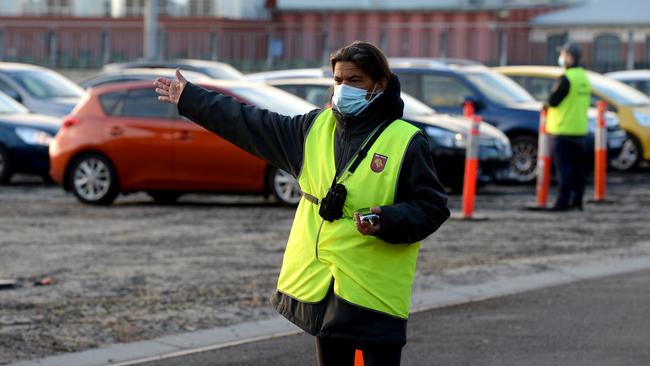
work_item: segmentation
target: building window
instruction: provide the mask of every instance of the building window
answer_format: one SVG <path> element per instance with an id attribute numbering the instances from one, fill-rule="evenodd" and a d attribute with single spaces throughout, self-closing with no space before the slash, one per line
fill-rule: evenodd
<path id="1" fill-rule="evenodd" d="M 594 43 L 594 67 L 599 71 L 608 71 L 619 67 L 617 66 L 624 61 L 621 58 L 621 43 L 618 36 L 611 34 L 603 34 L 596 36 Z"/>
<path id="2" fill-rule="evenodd" d="M 646 51 L 646 64 L 649 65 L 650 65 L 650 36 L 647 36 L 646 39 L 646 43 L 645 47 Z"/>
<path id="3" fill-rule="evenodd" d="M 547 39 L 546 63 L 550 65 L 556 65 L 559 55 L 559 48 L 567 42 L 568 36 L 566 32 L 561 34 L 557 34 L 549 35 Z"/>

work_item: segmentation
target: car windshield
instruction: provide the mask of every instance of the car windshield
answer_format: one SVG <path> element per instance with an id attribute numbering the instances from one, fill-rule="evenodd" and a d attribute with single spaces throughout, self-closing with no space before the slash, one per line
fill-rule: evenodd
<path id="1" fill-rule="evenodd" d="M 615 103 L 630 106 L 650 105 L 650 98 L 637 90 L 620 82 L 595 73 L 589 73 L 589 79 L 592 84 L 592 88 L 600 93 L 604 94 L 606 98 L 610 99 Z"/>
<path id="2" fill-rule="evenodd" d="M 227 80 L 244 80 L 244 75 L 239 71 L 230 65 L 224 64 L 225 65 L 213 66 L 208 66 L 203 69 L 211 78 Z"/>
<path id="3" fill-rule="evenodd" d="M 401 98 L 404 102 L 404 109 L 403 111 L 404 115 L 430 115 L 435 113 L 435 110 L 429 107 L 423 103 L 411 96 L 405 93 L 401 93 Z"/>
<path id="4" fill-rule="evenodd" d="M 28 109 L 27 109 L 21 104 L 17 102 L 13 99 L 4 93 L 0 92 L 0 114 L 21 113 L 28 113 Z"/>
<path id="5" fill-rule="evenodd" d="M 36 98 L 43 98 L 76 97 L 81 97 L 85 91 L 82 88 L 64 77 L 54 72 L 50 71 L 21 70 L 8 72 L 9 77 L 27 91 L 31 95 Z"/>
<path id="6" fill-rule="evenodd" d="M 234 87 L 230 89 L 234 94 L 248 101 L 257 107 L 275 112 L 282 115 L 292 116 L 304 114 L 317 108 L 315 105 L 311 104 L 300 98 L 281 90 L 270 87 L 243 87 Z"/>
<path id="7" fill-rule="evenodd" d="M 503 75 L 493 72 L 470 72 L 465 74 L 468 80 L 488 98 L 492 102 L 504 105 L 518 103 L 533 102 L 534 98 L 524 89 L 515 82 Z"/>

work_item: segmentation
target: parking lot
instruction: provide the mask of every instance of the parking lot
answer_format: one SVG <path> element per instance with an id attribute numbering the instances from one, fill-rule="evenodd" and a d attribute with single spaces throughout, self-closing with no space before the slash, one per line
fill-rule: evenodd
<path id="1" fill-rule="evenodd" d="M 18 177 L 11 185 L 0 188 L 0 278 L 16 280 L 16 285 L 0 289 L 0 364 L 65 352 L 82 350 L 119 342 L 127 342 L 270 317 L 276 314 L 266 300 L 273 292 L 294 210 L 276 206 L 257 196 L 184 196 L 176 206 L 155 205 L 146 194 L 121 196 L 112 207 L 101 208 L 82 205 L 71 195 L 54 186 L 44 186 L 38 181 Z M 552 213 L 527 211 L 522 208 L 534 200 L 534 187 L 521 185 L 487 186 L 481 189 L 477 198 L 477 215 L 485 220 L 468 221 L 452 219 L 435 234 L 424 241 L 419 260 L 415 291 L 442 282 L 480 282 L 491 276 L 495 268 L 517 271 L 524 266 L 541 271 L 553 261 L 578 260 L 586 254 L 604 256 L 631 256 L 650 252 L 650 228 L 647 224 L 650 206 L 649 170 L 630 173 L 609 173 L 608 204 L 587 204 L 584 212 Z M 455 212 L 459 211 L 461 196 L 450 196 L 450 205 Z"/>

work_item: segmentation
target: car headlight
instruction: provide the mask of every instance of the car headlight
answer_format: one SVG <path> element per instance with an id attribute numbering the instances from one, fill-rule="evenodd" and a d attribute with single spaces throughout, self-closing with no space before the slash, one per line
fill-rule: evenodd
<path id="1" fill-rule="evenodd" d="M 53 136 L 49 133 L 45 131 L 37 129 L 24 127 L 19 127 L 14 130 L 16 134 L 25 144 L 48 146 L 52 140 Z"/>
<path id="2" fill-rule="evenodd" d="M 638 111 L 634 111 L 634 116 L 637 122 L 641 125 L 646 127 L 650 127 L 650 114 L 647 114 L 643 112 Z"/>
<path id="3" fill-rule="evenodd" d="M 429 126 L 425 127 L 425 132 L 438 144 L 442 146 L 451 148 L 453 147 L 460 148 L 464 148 L 466 145 L 466 139 L 463 134 L 440 128 Z"/>

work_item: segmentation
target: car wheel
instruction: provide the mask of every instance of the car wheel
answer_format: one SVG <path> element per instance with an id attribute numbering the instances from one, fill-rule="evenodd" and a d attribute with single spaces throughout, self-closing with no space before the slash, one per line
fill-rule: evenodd
<path id="1" fill-rule="evenodd" d="M 631 170 L 638 164 L 641 159 L 641 149 L 638 143 L 632 138 L 628 137 L 624 142 L 619 155 L 610 162 L 611 167 L 617 170 L 622 171 Z"/>
<path id="2" fill-rule="evenodd" d="M 526 183 L 532 182 L 536 179 L 537 157 L 537 139 L 530 136 L 518 136 L 511 139 L 512 152 L 511 165 L 514 179 L 519 182 Z"/>
<path id="3" fill-rule="evenodd" d="M 298 204 L 302 195 L 300 188 L 296 179 L 287 172 L 281 169 L 275 168 L 271 168 L 269 175 L 269 184 L 270 190 L 277 201 L 281 204 L 287 206 L 294 206 Z"/>
<path id="4" fill-rule="evenodd" d="M 0 184 L 6 184 L 10 181 L 12 174 L 8 154 L 4 148 L 0 145 Z"/>
<path id="5" fill-rule="evenodd" d="M 155 202 L 159 204 L 166 205 L 174 204 L 182 194 L 181 193 L 173 192 L 157 192 L 153 191 L 151 192 L 147 192 L 147 193 L 154 201 Z"/>
<path id="6" fill-rule="evenodd" d="M 99 205 L 110 205 L 118 195 L 119 191 L 116 172 L 109 160 L 103 156 L 98 154 L 85 154 L 76 159 L 72 167 L 69 172 L 70 175 L 69 180 L 72 190 L 76 197 L 83 203 Z"/>

